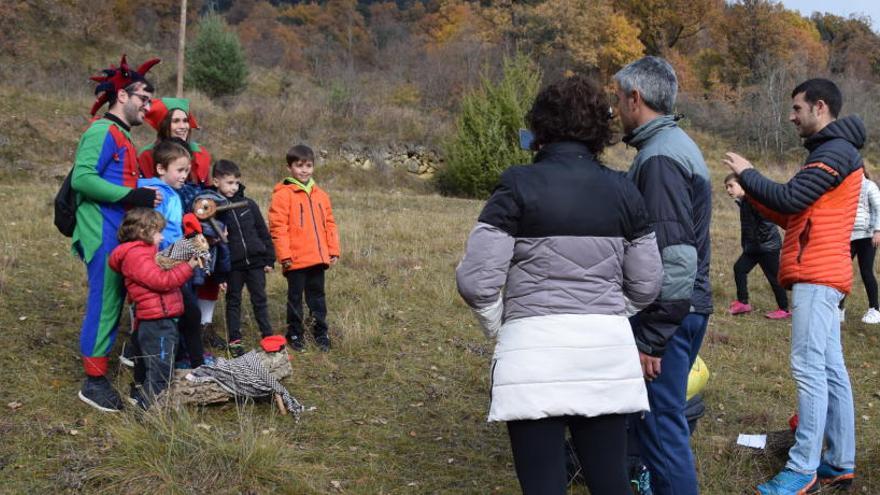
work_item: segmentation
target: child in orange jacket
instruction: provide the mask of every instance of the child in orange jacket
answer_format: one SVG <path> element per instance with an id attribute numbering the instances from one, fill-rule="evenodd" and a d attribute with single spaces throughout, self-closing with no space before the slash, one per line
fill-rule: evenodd
<path id="1" fill-rule="evenodd" d="M 317 186 L 312 176 L 314 169 L 314 152 L 307 146 L 301 144 L 293 147 L 287 152 L 287 161 L 290 175 L 274 187 L 269 210 L 269 228 L 275 249 L 276 257 L 288 282 L 287 307 L 287 339 L 290 346 L 297 351 L 304 351 L 304 317 L 302 305 L 303 291 L 311 315 L 314 320 L 313 332 L 316 343 L 322 351 L 329 351 L 331 343 L 327 331 L 325 290 L 325 270 L 337 262 L 340 255 L 338 235 L 329 197 L 326 192 Z"/>

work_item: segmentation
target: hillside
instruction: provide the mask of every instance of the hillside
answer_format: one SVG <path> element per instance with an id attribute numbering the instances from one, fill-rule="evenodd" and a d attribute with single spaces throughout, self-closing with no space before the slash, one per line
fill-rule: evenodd
<path id="1" fill-rule="evenodd" d="M 155 54 L 166 60 L 153 71 L 161 95 L 174 87 L 174 2 L 164 0 L 28 1 L 0 4 L 0 204 L 5 205 L 0 232 L 0 320 L 5 345 L 0 347 L 0 493 L 358 493 L 517 493 L 505 426 L 485 423 L 492 349 L 456 292 L 453 273 L 482 202 L 439 196 L 430 183 L 397 169 L 359 170 L 330 157 L 320 162 L 314 177 L 332 196 L 343 247 L 342 261 L 328 273 L 329 321 L 335 347 L 328 355 L 312 350 L 292 357 L 293 375 L 284 384 L 308 409 L 299 422 L 277 415 L 271 404 L 231 404 L 138 416 L 131 412 L 115 416 L 97 413 L 76 399 L 81 373 L 77 336 L 85 295 L 84 269 L 51 223 L 51 199 L 69 167 L 92 100 L 88 77 L 126 53 L 137 62 Z M 574 36 L 581 44 L 559 48 L 531 33 L 554 34 L 542 24 L 561 2 L 529 1 L 513 16 L 496 2 L 301 2 L 213 1 L 244 43 L 252 71 L 243 94 L 212 100 L 190 88 L 186 92 L 203 127 L 194 137 L 214 154 L 240 163 L 249 192 L 265 211 L 272 185 L 284 174 L 283 152 L 294 142 L 305 141 L 320 149 L 405 143 L 438 147 L 453 130 L 459 98 L 484 76 L 495 77 L 501 56 L 516 47 L 529 51 L 550 81 L 570 70 L 586 70 L 605 80 L 623 62 L 592 50 L 597 40 Z M 790 176 L 803 154 L 786 119 L 790 83 L 808 73 L 832 75 L 848 92 L 845 110 L 862 113 L 871 133 L 866 158 L 880 164 L 877 40 L 862 31 L 860 20 L 793 17 L 775 2 L 669 2 L 672 17 L 693 5 L 697 31 L 664 49 L 682 75 L 684 123 L 703 149 L 713 177 L 712 274 L 715 309 L 701 355 L 713 373 L 705 393 L 707 411 L 693 438 L 703 494 L 742 493 L 778 471 L 784 459 L 740 450 L 732 445 L 737 434 L 783 430 L 795 408 L 795 391 L 788 364 L 790 324 L 763 319 L 774 300 L 758 269 L 751 274 L 754 314 L 733 318 L 723 311 L 734 297 L 732 265 L 740 250 L 736 208 L 723 192 L 721 158 L 728 149 L 740 150 L 776 180 Z M 877 365 L 878 329 L 857 321 L 867 302 L 857 281 L 842 337 L 856 398 L 858 493 L 880 493 L 880 382 Z M 624 54 L 646 53 L 671 40 L 647 36 L 655 19 L 638 12 L 644 2 L 585 0 L 580 5 L 615 14 L 616 30 L 625 35 Z M 770 41 L 749 59 L 730 57 L 744 41 L 731 33 L 762 34 L 741 24 L 746 3 L 767 19 Z M 276 272 L 268 276 L 270 315 L 278 333 L 283 328 L 286 281 Z M 611 167 L 626 168 L 634 152 L 618 144 L 602 157 Z M 126 391 L 131 374 L 117 363 L 118 341 L 111 362 L 118 389 Z M 246 301 L 243 326 L 247 344 L 255 345 L 256 326 Z M 811 59 L 777 37 L 786 33 L 803 46 L 822 49 Z M 333 22 L 365 37 L 353 44 L 326 27 Z M 132 133 L 138 146 L 152 141 L 152 129 L 141 127 Z M 196 13 L 210 1 L 191 1 L 193 33 L 197 31 Z M 569 34 L 577 22 L 552 28 Z"/>

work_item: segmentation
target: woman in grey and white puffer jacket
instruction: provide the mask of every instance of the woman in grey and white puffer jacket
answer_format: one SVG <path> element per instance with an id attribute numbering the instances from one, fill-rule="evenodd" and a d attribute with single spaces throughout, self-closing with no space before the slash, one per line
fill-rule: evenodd
<path id="1" fill-rule="evenodd" d="M 538 96 L 528 118 L 537 152 L 533 164 L 506 169 L 468 238 L 465 255 L 456 271 L 459 293 L 476 314 L 487 335 L 498 339 L 492 361 L 489 421 L 507 421 L 517 473 L 524 493 L 565 493 L 564 427 L 570 430 L 592 494 L 629 493 L 625 467 L 625 414 L 649 409 L 639 356 L 627 315 L 652 303 L 661 289 L 662 267 L 654 232 L 638 189 L 622 174 L 604 167 L 596 160 L 611 136 L 607 101 L 596 83 L 576 75 L 547 88 Z"/>
<path id="2" fill-rule="evenodd" d="M 866 167 L 862 182 L 858 207 L 851 237 L 851 257 L 858 257 L 858 261 L 861 277 L 866 290 L 869 305 L 868 309 L 862 318 L 862 322 L 870 324 L 880 324 L 880 307 L 878 307 L 878 285 L 873 269 L 876 250 L 880 242 L 880 190 L 876 184 L 868 178 L 868 172 Z M 844 321 L 844 299 L 840 304 L 841 321 Z"/>

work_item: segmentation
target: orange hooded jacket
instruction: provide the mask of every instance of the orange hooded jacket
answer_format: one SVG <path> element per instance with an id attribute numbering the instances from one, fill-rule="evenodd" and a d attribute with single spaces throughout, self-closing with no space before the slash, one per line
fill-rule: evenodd
<path id="1" fill-rule="evenodd" d="M 833 121 L 815 134 L 805 140 L 804 145 L 810 153 L 803 168 L 785 184 L 778 184 L 765 178 L 756 169 L 748 169 L 740 174 L 740 182 L 747 193 L 749 200 L 761 214 L 785 229 L 779 275 L 779 284 L 788 289 L 798 282 L 832 287 L 847 295 L 851 290 L 853 275 L 850 251 L 850 236 L 854 223 L 864 172 L 862 159 L 858 151 L 865 144 L 866 134 L 863 122 L 856 116 L 848 116 Z"/>
<path id="2" fill-rule="evenodd" d="M 276 257 L 279 263 L 288 259 L 293 262 L 285 271 L 306 268 L 319 265 L 329 266 L 331 257 L 340 257 L 340 251 L 337 228 L 333 215 L 329 195 L 312 182 L 310 193 L 299 184 L 285 180 L 275 186 L 270 204 L 268 216 L 270 233 L 274 244 Z"/>
<path id="3" fill-rule="evenodd" d="M 789 290 L 794 283 L 807 283 L 830 286 L 845 294 L 850 293 L 853 277 L 849 243 L 859 196 L 863 174 L 861 168 L 852 173 L 836 188 L 823 194 L 812 206 L 797 214 L 785 215 L 770 209 L 752 199 L 753 203 L 762 215 L 781 226 L 785 231 L 778 278 L 780 285 Z M 804 167 L 828 167 L 822 163 L 808 165 Z"/>

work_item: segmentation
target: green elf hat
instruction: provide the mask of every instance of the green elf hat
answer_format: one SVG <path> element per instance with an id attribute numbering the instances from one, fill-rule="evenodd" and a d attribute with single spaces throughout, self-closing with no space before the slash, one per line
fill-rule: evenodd
<path id="1" fill-rule="evenodd" d="M 190 112 L 190 107 L 189 100 L 184 98 L 169 98 L 159 98 L 151 100 L 151 107 L 145 116 L 144 120 L 152 127 L 158 131 L 163 121 L 170 112 L 177 109 L 181 110 L 187 114 L 191 129 L 200 129 L 195 118 Z"/>

